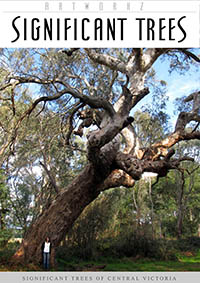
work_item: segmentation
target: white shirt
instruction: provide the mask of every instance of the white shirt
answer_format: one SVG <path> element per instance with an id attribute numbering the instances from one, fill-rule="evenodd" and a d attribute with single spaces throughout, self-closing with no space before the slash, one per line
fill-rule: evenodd
<path id="1" fill-rule="evenodd" d="M 45 242 L 44 248 L 44 252 L 47 253 L 51 252 L 50 251 L 50 242 Z"/>

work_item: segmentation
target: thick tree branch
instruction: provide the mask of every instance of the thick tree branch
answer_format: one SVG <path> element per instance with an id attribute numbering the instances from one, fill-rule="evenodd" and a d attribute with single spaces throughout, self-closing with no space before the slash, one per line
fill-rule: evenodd
<path id="1" fill-rule="evenodd" d="M 150 93 L 149 91 L 149 87 L 148 89 L 147 87 L 143 89 L 138 92 L 137 95 L 133 95 L 132 104 L 132 108 L 136 106 L 144 97 Z"/>
<path id="2" fill-rule="evenodd" d="M 99 130 L 91 132 L 88 136 L 88 146 L 92 151 L 92 148 L 97 148 L 99 149 L 111 141 L 112 141 L 115 136 L 120 133 L 122 129 L 126 127 L 133 122 L 134 119 L 131 117 L 121 117 L 120 115 L 116 114 L 110 122 L 103 128 Z"/>
<path id="3" fill-rule="evenodd" d="M 133 107 L 135 107 L 145 96 L 149 94 L 149 90 L 148 88 L 144 88 L 141 90 L 135 91 L 134 93 L 124 86 L 122 86 L 122 90 L 123 90 L 121 95 L 117 102 L 115 103 L 114 108 L 116 112 L 121 112 L 127 115 Z"/>
<path id="4" fill-rule="evenodd" d="M 100 108 L 104 109 L 108 113 L 110 117 L 113 117 L 115 113 L 115 111 L 111 103 L 105 99 L 103 98 L 91 96 L 87 96 L 82 94 L 81 92 L 74 88 L 73 88 L 66 83 L 56 80 L 56 82 L 58 82 L 62 84 L 65 87 L 66 91 L 67 92 L 73 96 L 75 98 L 80 99 L 81 102 L 88 105 L 92 108 L 96 109 Z"/>
<path id="5" fill-rule="evenodd" d="M 160 160 L 156 161 L 148 160 L 139 160 L 132 155 L 130 154 L 118 153 L 115 160 L 117 166 L 124 171 L 129 175 L 135 180 L 139 180 L 144 172 L 150 172 L 157 173 L 159 177 L 165 177 L 171 169 L 178 169 L 182 161 L 194 161 L 194 159 L 192 158 L 187 157 L 183 157 L 179 159 L 169 160 L 169 158 L 167 159 Z"/>
<path id="6" fill-rule="evenodd" d="M 184 102 L 188 102 L 193 101 L 193 105 L 192 110 L 191 112 L 195 113 L 199 114 L 198 113 L 200 109 L 200 91 L 195 91 L 197 92 L 194 92 L 188 96 L 184 99 Z"/>
<path id="7" fill-rule="evenodd" d="M 125 141 L 125 148 L 123 150 L 124 153 L 130 153 L 135 154 L 136 157 L 138 152 L 138 151 L 142 146 L 141 142 L 138 137 L 133 126 L 131 125 L 128 126 L 122 130 L 122 136 L 124 137 Z"/>
<path id="8" fill-rule="evenodd" d="M 200 131 L 190 132 L 180 130 L 173 133 L 166 138 L 161 141 L 154 144 L 151 147 L 147 148 L 142 148 L 138 151 L 140 151 L 140 159 L 153 160 L 159 160 L 160 158 L 161 157 L 168 158 L 168 154 L 169 155 L 173 152 L 168 150 L 170 149 L 170 148 L 181 141 L 188 140 L 200 139 Z"/>
<path id="9" fill-rule="evenodd" d="M 86 48 L 85 50 L 88 55 L 90 59 L 96 63 L 98 63 L 106 66 L 113 70 L 122 72 L 123 73 L 128 73 L 128 69 L 127 64 L 116 58 L 106 54 L 101 54 L 96 52 L 92 49 L 88 49 Z"/>
<path id="10" fill-rule="evenodd" d="M 165 48 L 149 48 L 145 50 L 142 56 L 142 63 L 141 63 L 143 67 L 142 68 L 145 73 L 153 64 L 160 55 L 165 53 L 169 50 Z"/>
<path id="11" fill-rule="evenodd" d="M 13 90 L 18 84 L 19 86 L 20 82 L 17 80 L 15 80 L 11 82 L 11 77 L 10 79 L 9 77 L 8 82 L 3 83 L 1 87 L 0 85 L 0 91 L 2 91 L 10 87 L 12 87 Z"/>
<path id="12" fill-rule="evenodd" d="M 52 85 L 59 84 L 61 85 L 65 88 L 61 91 L 59 91 L 57 95 L 51 96 L 47 96 L 39 98 L 34 102 L 34 105 L 37 104 L 42 101 L 52 101 L 59 98 L 63 95 L 67 93 L 71 94 L 74 98 L 80 99 L 80 101 L 88 105 L 93 108 L 102 108 L 107 111 L 110 116 L 113 116 L 115 113 L 115 111 L 111 103 L 110 103 L 105 99 L 97 97 L 84 95 L 78 90 L 72 87 L 68 84 L 65 82 L 58 79 L 50 80 L 46 80 L 38 78 L 28 77 L 21 77 L 18 76 L 10 78 L 19 81 L 15 84 L 33 83 L 40 84 L 48 84 L 46 85 L 54 84 Z"/>
<path id="13" fill-rule="evenodd" d="M 187 55 L 187 57 L 191 58 L 197 62 L 200 63 L 200 58 L 198 57 L 190 51 L 187 49 L 181 48 L 177 49 L 179 50 L 186 55 Z"/>
<path id="14" fill-rule="evenodd" d="M 129 188 L 134 186 L 135 182 L 131 176 L 126 173 L 122 170 L 115 169 L 117 170 L 113 170 L 109 176 L 106 179 L 103 184 L 101 184 L 98 188 L 99 191 L 103 191 L 108 189 L 111 188 L 123 186 Z"/>
<path id="15" fill-rule="evenodd" d="M 197 113 L 185 112 L 181 112 L 178 117 L 175 128 L 175 131 L 184 131 L 186 126 L 189 122 L 194 121 L 199 123 L 200 121 L 200 117 Z"/>
<path id="16" fill-rule="evenodd" d="M 112 73 L 112 77 L 108 88 L 108 91 L 106 91 L 107 95 L 106 96 L 108 97 L 108 101 L 111 103 L 112 103 L 113 97 L 113 95 L 112 88 L 114 84 L 117 77 L 118 77 L 118 73 L 117 71 L 113 71 Z"/>

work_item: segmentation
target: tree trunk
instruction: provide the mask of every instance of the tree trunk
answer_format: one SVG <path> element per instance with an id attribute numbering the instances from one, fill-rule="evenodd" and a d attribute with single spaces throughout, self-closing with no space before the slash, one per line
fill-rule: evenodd
<path id="1" fill-rule="evenodd" d="M 177 238 L 180 239 L 182 237 L 183 229 L 182 230 L 183 226 L 183 217 L 182 210 L 180 209 L 178 214 L 177 227 Z"/>
<path id="2" fill-rule="evenodd" d="M 51 204 L 39 217 L 32 225 L 25 236 L 22 244 L 20 248 L 13 257 L 13 260 L 19 262 L 28 261 L 40 263 L 41 259 L 42 252 L 41 251 L 41 246 L 45 238 L 48 236 L 50 239 L 53 247 L 57 247 L 66 234 L 72 226 L 74 222 L 81 213 L 86 206 L 90 203 L 97 197 L 100 192 L 98 189 L 99 185 L 97 182 L 96 174 L 94 174 L 94 169 L 92 165 L 88 164 L 82 172 L 66 189 L 61 192 Z"/>
<path id="3" fill-rule="evenodd" d="M 179 240 L 182 236 L 183 228 L 182 230 L 183 222 L 184 206 L 184 189 L 185 183 L 184 172 L 181 172 L 180 177 L 180 184 L 178 190 L 178 208 L 177 225 L 177 237 Z"/>

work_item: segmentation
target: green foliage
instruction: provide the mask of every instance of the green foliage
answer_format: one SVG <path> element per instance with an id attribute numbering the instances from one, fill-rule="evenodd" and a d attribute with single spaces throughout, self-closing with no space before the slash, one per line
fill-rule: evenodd
<path id="1" fill-rule="evenodd" d="M 184 238 L 179 241 L 176 241 L 177 249 L 177 250 L 182 251 L 186 251 L 184 252 L 188 251 L 195 252 L 200 249 L 200 238 L 198 237 L 194 237 L 195 236 L 191 237 L 188 237 Z"/>
<path id="2" fill-rule="evenodd" d="M 152 115 L 151 111 L 149 112 L 150 108 L 148 106 L 148 111 L 136 111 L 135 115 L 134 115 L 136 126 L 137 133 L 143 144 L 143 145 L 148 147 L 149 145 L 158 141 L 164 138 L 166 130 L 168 129 L 163 125 L 167 125 L 168 118 L 166 114 L 160 110 L 157 114 L 158 115 Z"/>
<path id="3" fill-rule="evenodd" d="M 10 193 L 9 188 L 6 184 L 6 178 L 5 174 L 3 170 L 1 170 L 0 173 L 0 228 L 1 230 L 5 230 L 7 227 L 6 219 L 10 211 L 11 206 L 10 199 Z"/>
<path id="4" fill-rule="evenodd" d="M 155 186 L 151 187 L 155 181 L 148 179 L 141 180 L 131 189 L 113 189 L 103 193 L 88 207 L 77 221 L 73 228 L 67 236 L 66 248 L 66 253 L 72 257 L 83 259 L 95 259 L 103 255 L 123 258 L 124 257 L 137 257 L 167 260 L 177 260 L 177 253 L 183 249 L 188 250 L 192 250 L 198 248 L 199 238 L 195 238 L 200 220 L 198 204 L 199 200 L 199 184 L 198 180 L 199 176 L 198 170 L 194 170 L 196 165 L 188 164 L 184 164 L 188 171 L 185 171 L 185 186 L 183 196 L 185 200 L 185 211 L 190 211 L 190 213 L 185 213 L 183 219 L 183 226 L 182 237 L 190 236 L 190 238 L 184 238 L 180 241 L 171 240 L 176 238 L 177 234 L 178 209 L 182 209 L 178 206 L 178 199 L 181 182 L 181 175 L 176 172 L 172 172 L 165 178 L 161 179 Z M 192 172 L 191 176 L 188 172 Z"/>
<path id="5" fill-rule="evenodd" d="M 72 229 L 67 236 L 67 245 L 72 247 L 74 254 L 82 258 L 90 258 L 91 256 L 95 257 L 97 250 L 97 243 L 99 238 L 103 237 L 106 233 L 107 229 L 111 228 L 112 222 L 111 214 L 112 214 L 114 209 L 111 206 L 112 201 L 115 203 L 119 203 L 115 200 L 119 198 L 119 194 L 116 191 L 112 190 L 112 192 L 105 193 L 101 194 L 99 198 L 98 198 L 87 208 L 84 211 L 80 217 L 75 223 Z M 108 232 L 114 232 L 112 229 Z M 108 209 L 110 212 L 109 214 L 107 213 Z"/>
<path id="6" fill-rule="evenodd" d="M 6 229 L 4 230 L 0 230 L 0 248 L 2 248 L 6 246 L 9 240 L 9 238 L 10 240 L 13 234 L 13 231 L 11 229 L 9 230 L 10 229 Z"/>
<path id="7" fill-rule="evenodd" d="M 16 251 L 19 247 L 19 243 L 17 242 L 8 242 L 6 243 L 0 243 L 4 245 L 1 245 L 0 248 L 0 265 L 2 269 L 0 269 L 0 271 L 5 271 L 11 270 L 10 269 L 10 259 L 12 256 Z M 12 233 L 11 231 L 7 231 L 7 240 L 9 236 L 9 241 L 11 238 Z M 6 265 L 8 265 L 7 270 L 5 267 L 5 270 L 4 270 L 3 266 Z"/>

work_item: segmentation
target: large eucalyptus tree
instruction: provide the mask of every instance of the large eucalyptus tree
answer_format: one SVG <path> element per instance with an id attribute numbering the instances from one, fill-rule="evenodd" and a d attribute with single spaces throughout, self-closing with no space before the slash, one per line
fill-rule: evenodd
<path id="1" fill-rule="evenodd" d="M 173 146 L 183 140 L 200 139 L 200 132 L 197 127 L 191 131 L 187 131 L 187 126 L 191 121 L 200 122 L 200 116 L 197 110 L 200 106 L 199 101 L 200 94 L 197 90 L 193 97 L 195 104 L 192 111 L 182 112 L 178 116 L 174 131 L 163 139 L 157 141 L 145 148 L 135 130 L 134 119 L 131 114 L 135 106 L 151 93 L 146 80 L 149 72 L 155 62 L 161 57 L 168 56 L 172 62 L 171 66 L 175 68 L 188 67 L 188 64 L 200 60 L 190 49 L 165 49 L 161 48 L 143 49 L 138 48 L 128 49 L 75 49 L 62 50 L 3 50 L 1 57 L 1 106 L 6 100 L 9 104 L 10 121 L 7 125 L 7 129 L 1 124 L 1 131 L 5 137 L 1 142 L 1 150 L 2 164 L 9 154 L 14 151 L 20 134 L 20 128 L 26 118 L 36 113 L 41 116 L 42 111 L 47 107 L 62 117 L 62 124 L 59 137 L 61 144 L 60 150 L 64 151 L 66 147 L 73 146 L 73 135 L 83 136 L 84 127 L 90 128 L 87 132 L 86 146 L 87 152 L 87 164 L 80 174 L 66 187 L 60 188 L 58 184 L 53 183 L 57 191 L 57 196 L 41 215 L 36 219 L 27 232 L 20 248 L 14 256 L 15 260 L 23 261 L 25 259 L 38 260 L 41 254 L 41 244 L 46 236 L 50 237 L 54 247 L 58 246 L 61 241 L 85 207 L 89 204 L 104 190 L 115 187 L 124 186 L 129 187 L 134 186 L 135 180 L 139 180 L 144 172 L 155 172 L 160 177 L 166 176 L 169 170 L 178 168 L 183 160 L 192 160 L 187 157 L 175 158 Z M 23 111 L 17 112 L 17 105 L 23 92 L 29 84 L 33 95 L 33 102 L 27 101 L 27 106 Z M 76 123 L 78 117 L 81 122 L 77 127 Z M 165 68 L 165 61 L 162 61 L 163 68 Z M 41 110 L 36 109 L 42 104 Z"/>

